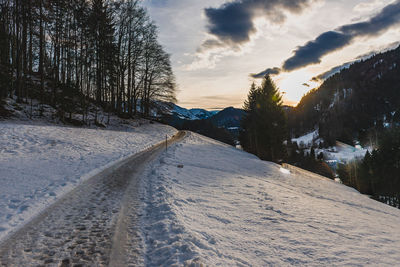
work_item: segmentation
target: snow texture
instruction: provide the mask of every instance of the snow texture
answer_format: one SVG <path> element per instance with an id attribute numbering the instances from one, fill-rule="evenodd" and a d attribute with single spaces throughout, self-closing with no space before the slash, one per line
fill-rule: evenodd
<path id="1" fill-rule="evenodd" d="M 324 150 L 318 149 L 317 148 L 316 153 L 323 151 L 324 155 L 325 158 L 329 160 L 335 160 L 342 163 L 347 163 L 353 160 L 359 160 L 363 159 L 368 149 L 364 148 L 360 146 L 355 147 L 345 144 L 341 142 L 336 142 L 336 146 L 334 148 L 330 149 L 322 149 Z"/>
<path id="2" fill-rule="evenodd" d="M 165 139 L 166 133 L 169 137 L 177 132 L 173 127 L 156 124 L 146 124 L 135 127 L 122 126 L 112 130 L 91 129 L 83 128 L 74 128 L 46 125 L 37 125 L 8 122 L 0 122 L 0 240 L 25 223 L 39 212 L 83 181 L 110 166 Z"/>
<path id="3" fill-rule="evenodd" d="M 192 265 L 227 266 L 282 266 L 293 265 L 318 266 L 347 265 L 356 266 L 367 265 L 371 266 L 396 265 L 400 262 L 400 210 L 394 208 L 373 200 L 342 184 L 308 173 L 293 173 L 281 170 L 280 165 L 262 161 L 252 155 L 204 137 L 191 133 L 184 141 L 171 147 L 157 162 L 147 168 L 147 179 L 142 182 L 141 189 L 143 199 L 141 227 L 146 257 L 144 263 L 148 266 Z"/>
<path id="4" fill-rule="evenodd" d="M 312 145 L 313 140 L 317 139 L 318 137 L 318 130 L 314 130 L 314 131 L 304 135 L 297 138 L 293 138 L 292 141 L 293 143 L 296 142 L 298 146 L 302 146 L 309 147 Z"/>

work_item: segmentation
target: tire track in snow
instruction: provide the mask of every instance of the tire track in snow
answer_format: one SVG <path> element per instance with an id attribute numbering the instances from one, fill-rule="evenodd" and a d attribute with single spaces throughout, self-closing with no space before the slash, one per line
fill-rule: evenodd
<path id="1" fill-rule="evenodd" d="M 85 265 L 96 266 L 124 266 L 128 263 L 141 263 L 141 242 L 137 227 L 138 219 L 137 208 L 140 203 L 139 195 L 137 191 L 141 173 L 146 165 L 157 157 L 165 147 L 164 142 L 135 155 L 107 169 L 83 183 L 38 215 L 31 221 L 12 235 L 0 245 L 0 266 L 36 266 L 40 265 L 53 266 L 81 266 Z M 169 143 L 176 142 L 185 137 L 185 132 L 180 132 L 168 141 Z"/>

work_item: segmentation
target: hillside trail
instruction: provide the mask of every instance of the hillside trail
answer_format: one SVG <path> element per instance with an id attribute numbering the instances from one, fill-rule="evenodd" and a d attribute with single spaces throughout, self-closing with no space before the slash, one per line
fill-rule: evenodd
<path id="1" fill-rule="evenodd" d="M 140 217 L 139 208 L 141 201 L 139 194 L 139 186 L 144 169 L 166 149 L 166 143 L 163 142 L 118 163 L 87 180 L 46 209 L 6 239 L 0 245 L 0 266 L 122 266 L 137 265 L 142 263 L 141 242 L 138 230 Z M 180 131 L 166 142 L 170 145 L 183 139 L 186 135 L 185 131 Z"/>

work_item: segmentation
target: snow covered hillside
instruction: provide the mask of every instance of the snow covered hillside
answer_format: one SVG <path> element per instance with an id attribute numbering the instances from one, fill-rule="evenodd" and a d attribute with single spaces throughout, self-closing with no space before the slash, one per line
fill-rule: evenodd
<path id="1" fill-rule="evenodd" d="M 351 188 L 345 186 L 328 179 L 318 177 L 308 173 L 300 174 L 289 173 L 276 164 L 262 161 L 252 155 L 204 137 L 191 133 L 184 141 L 173 146 L 152 166 L 148 166 L 148 178 L 143 180 L 142 192 L 144 198 L 141 226 L 145 247 L 145 263 L 149 266 L 169 266 L 173 264 L 201 263 L 212 266 L 262 266 L 271 265 L 280 266 L 293 265 L 321 266 L 344 265 L 368 265 L 372 266 L 397 265 L 400 261 L 400 210 L 370 199 Z"/>
<path id="2" fill-rule="evenodd" d="M 166 134 L 170 136 L 177 132 L 174 128 L 158 124 L 126 125 L 115 127 L 111 130 L 63 127 L 51 125 L 39 125 L 10 122 L 0 122 L 0 240 L 8 233 L 21 225 L 42 209 L 84 180 L 121 159 L 143 150 L 165 139 Z"/>
<path id="3" fill-rule="evenodd" d="M 304 135 L 297 138 L 294 138 L 290 141 L 295 142 L 296 142 L 298 146 L 300 146 L 311 147 L 312 143 L 317 139 L 318 139 L 318 130 L 314 130 L 314 131 Z"/>
<path id="4" fill-rule="evenodd" d="M 326 161 L 336 168 L 337 163 L 347 163 L 353 160 L 358 160 L 363 159 L 367 151 L 372 151 L 372 148 L 364 148 L 359 145 L 355 147 L 345 144 L 341 142 L 337 141 L 335 146 L 327 148 L 328 149 L 322 148 L 323 149 L 317 148 L 315 150 L 315 154 L 317 155 L 322 152 Z M 294 138 L 290 141 L 296 142 L 299 147 L 307 148 L 305 151 L 309 153 L 311 148 L 314 144 L 317 145 L 323 140 L 319 137 L 318 130 L 314 130 L 314 131 L 304 135 L 297 138 Z"/>

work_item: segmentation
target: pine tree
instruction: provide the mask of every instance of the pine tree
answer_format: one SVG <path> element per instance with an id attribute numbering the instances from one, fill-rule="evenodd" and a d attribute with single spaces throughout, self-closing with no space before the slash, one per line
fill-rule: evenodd
<path id="1" fill-rule="evenodd" d="M 273 161 L 281 161 L 285 155 L 283 142 L 286 136 L 286 117 L 282 105 L 282 97 L 278 89 L 270 77 L 266 75 L 260 87 L 256 87 L 254 83 L 252 85 L 249 92 L 248 97 L 244 104 L 244 110 L 247 112 L 242 121 L 242 129 L 239 138 L 243 149 L 260 157 L 261 159 Z"/>
<path id="2" fill-rule="evenodd" d="M 313 160 L 315 160 L 315 155 L 316 157 L 315 153 L 315 149 L 312 147 L 310 151 L 310 158 Z"/>

